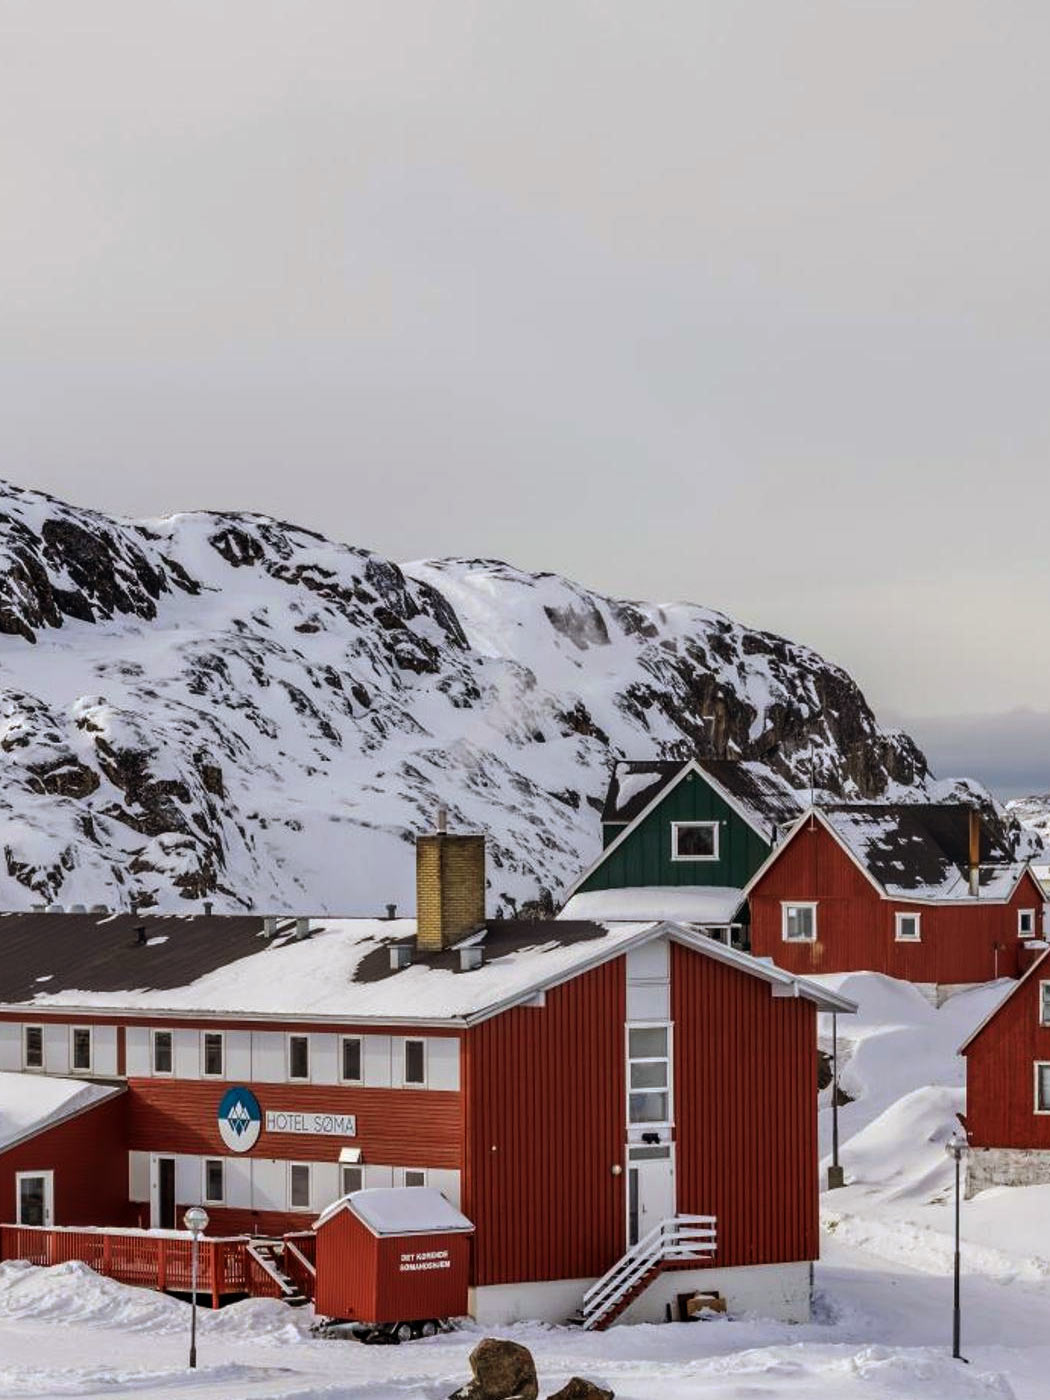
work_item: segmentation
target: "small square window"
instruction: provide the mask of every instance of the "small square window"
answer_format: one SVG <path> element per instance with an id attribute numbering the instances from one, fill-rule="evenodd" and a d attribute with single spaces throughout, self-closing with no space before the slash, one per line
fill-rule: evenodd
<path id="1" fill-rule="evenodd" d="M 672 861 L 690 861 L 717 860 L 719 852 L 719 823 L 712 822 L 684 822 L 672 823 Z"/>
<path id="2" fill-rule="evenodd" d="M 222 1032 L 205 1032 L 203 1038 L 203 1074 L 207 1077 L 222 1077 L 224 1073 L 224 1038 Z"/>
<path id="3" fill-rule="evenodd" d="M 173 1067 L 173 1037 L 171 1031 L 163 1030 L 155 1030 L 153 1034 L 153 1073 L 160 1075 L 171 1075 Z"/>
<path id="4" fill-rule="evenodd" d="M 815 941 L 817 924 L 817 907 L 814 902 L 807 903 L 787 904 L 782 905 L 782 934 L 784 941 Z"/>
<path id="5" fill-rule="evenodd" d="M 224 1201 L 224 1163 L 222 1159 L 206 1159 L 204 1166 L 204 1198 L 207 1203 L 220 1203 Z"/>
<path id="6" fill-rule="evenodd" d="M 629 1029 L 629 1055 L 632 1060 L 645 1059 L 666 1059 L 668 1052 L 668 1031 L 666 1026 L 634 1027 Z"/>
<path id="7" fill-rule="evenodd" d="M 311 1200 L 311 1170 L 309 1164 L 292 1163 L 290 1167 L 290 1205 L 292 1209 L 309 1209 Z"/>
<path id="8" fill-rule="evenodd" d="M 1036 1063 L 1036 1113 L 1050 1113 L 1050 1063 Z"/>
<path id="9" fill-rule="evenodd" d="M 406 1169 L 404 1173 L 404 1183 L 405 1187 L 424 1187 L 426 1184 L 426 1174 L 424 1170 L 412 1169 Z"/>
<path id="10" fill-rule="evenodd" d="M 896 926 L 895 941 L 904 942 L 921 942 L 921 914 L 917 912 L 899 912 L 895 916 Z"/>
<path id="11" fill-rule="evenodd" d="M 91 1067 L 92 1033 L 89 1027 L 74 1027 L 72 1033 L 72 1043 L 71 1066 L 74 1071 L 90 1071 Z"/>
<path id="12" fill-rule="evenodd" d="M 406 1040 L 405 1047 L 404 1081 L 406 1085 L 425 1085 L 425 1046 L 423 1040 Z"/>
<path id="13" fill-rule="evenodd" d="M 309 1080 L 309 1038 L 305 1035 L 290 1035 L 289 1040 L 289 1079 L 294 1080 Z"/>
<path id="14" fill-rule="evenodd" d="M 1018 935 L 1022 937 L 1033 937 L 1035 934 L 1035 909 L 1022 909 L 1018 911 Z"/>
<path id="15" fill-rule="evenodd" d="M 39 1026 L 25 1026 L 24 1031 L 24 1063 L 26 1068 L 43 1068 L 44 1063 L 43 1048 L 43 1028 Z"/>
<path id="16" fill-rule="evenodd" d="M 360 1083 L 362 1079 L 362 1043 L 360 1037 L 344 1037 L 342 1041 L 342 1078 L 345 1082 Z"/>
<path id="17" fill-rule="evenodd" d="M 351 1165 L 343 1164 L 341 1168 L 341 1183 L 342 1195 L 345 1196 L 363 1189 L 363 1168 L 359 1165 Z"/>

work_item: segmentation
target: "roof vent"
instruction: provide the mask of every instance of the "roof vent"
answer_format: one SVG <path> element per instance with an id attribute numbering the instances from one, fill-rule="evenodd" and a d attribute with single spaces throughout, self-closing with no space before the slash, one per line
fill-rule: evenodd
<path id="1" fill-rule="evenodd" d="M 87 913 L 87 909 L 85 905 L 81 903 L 75 903 L 70 906 L 69 912 L 72 914 L 78 914 L 82 915 Z"/>
<path id="2" fill-rule="evenodd" d="M 31 907 L 33 912 L 39 913 L 40 912 L 46 912 L 48 906 L 44 903 L 34 903 Z"/>
<path id="3" fill-rule="evenodd" d="M 478 969 L 484 965 L 484 948 L 480 945 L 471 945 L 463 947 L 459 950 L 460 970 L 464 972 Z"/>
<path id="4" fill-rule="evenodd" d="M 277 916 L 271 915 L 263 917 L 263 934 L 268 938 L 274 937 L 277 933 L 278 921 Z"/>
<path id="5" fill-rule="evenodd" d="M 145 946 L 147 943 L 147 930 L 145 926 L 137 926 L 135 929 L 137 946 Z"/>
<path id="6" fill-rule="evenodd" d="M 446 833 L 448 828 L 448 812 L 446 806 L 439 806 L 437 810 L 436 825 L 436 831 L 440 833 Z"/>
<path id="7" fill-rule="evenodd" d="M 391 921 L 395 920 L 397 915 L 397 905 L 393 903 L 388 903 L 386 906 L 386 920 Z"/>
<path id="8" fill-rule="evenodd" d="M 390 966 L 393 971 L 401 970 L 411 965 L 412 959 L 412 945 L 401 944 L 390 947 Z"/>
<path id="9" fill-rule="evenodd" d="M 48 905 L 47 913 L 64 913 L 64 907 L 59 901 Z"/>
<path id="10" fill-rule="evenodd" d="M 211 916 L 213 911 L 213 902 L 209 900 L 203 901 L 203 907 L 205 916 Z"/>
<path id="11" fill-rule="evenodd" d="M 110 911 L 108 906 L 103 903 L 97 903 L 90 906 L 89 911 L 91 914 L 102 915 L 108 915 Z"/>
<path id="12" fill-rule="evenodd" d="M 295 936 L 296 940 L 305 939 L 310 936 L 310 921 L 309 917 L 297 917 L 295 921 Z"/>

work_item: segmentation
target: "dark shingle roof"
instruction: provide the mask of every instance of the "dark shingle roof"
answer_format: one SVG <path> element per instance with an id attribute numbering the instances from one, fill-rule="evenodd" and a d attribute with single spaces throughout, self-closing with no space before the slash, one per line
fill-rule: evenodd
<path id="1" fill-rule="evenodd" d="M 797 819 L 803 809 L 798 796 L 782 778 L 757 761 L 697 758 L 695 764 L 742 809 L 755 827 L 764 832 Z M 629 824 L 679 775 L 687 763 L 682 761 L 650 760 L 625 760 L 617 763 L 612 774 L 602 813 L 602 822 Z"/>

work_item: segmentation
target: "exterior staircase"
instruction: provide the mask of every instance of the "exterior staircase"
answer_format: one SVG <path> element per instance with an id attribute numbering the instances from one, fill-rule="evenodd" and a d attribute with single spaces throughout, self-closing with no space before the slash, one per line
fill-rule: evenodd
<path id="1" fill-rule="evenodd" d="M 310 1301 L 297 1284 L 283 1269 L 283 1257 L 284 1245 L 282 1241 L 263 1239 L 253 1239 L 247 1246 L 247 1253 L 250 1259 L 268 1278 L 276 1291 L 276 1296 L 291 1306 L 302 1306 Z"/>
<path id="2" fill-rule="evenodd" d="M 585 1294 L 579 1313 L 571 1320 L 586 1330 L 605 1330 L 649 1287 L 659 1274 L 671 1268 L 680 1268 L 716 1253 L 716 1220 L 714 1216 L 678 1215 L 661 1222 L 627 1251 Z"/>

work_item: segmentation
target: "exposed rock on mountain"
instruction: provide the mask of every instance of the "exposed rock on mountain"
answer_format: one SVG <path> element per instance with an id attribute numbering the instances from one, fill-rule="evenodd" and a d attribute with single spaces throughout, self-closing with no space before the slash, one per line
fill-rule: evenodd
<path id="1" fill-rule="evenodd" d="M 412 837 L 445 804 L 453 826 L 489 832 L 492 905 L 508 912 L 543 889 L 556 895 L 597 852 L 599 801 L 615 757 L 701 754 L 761 758 L 797 786 L 859 799 L 920 793 L 928 777 L 925 759 L 906 735 L 881 729 L 851 678 L 807 649 L 700 607 L 617 601 L 550 574 L 530 574 L 488 559 L 430 561 L 402 566 L 262 516 L 199 513 L 125 523 L 8 485 L 0 489 L 0 763 L 0 907 L 19 908 L 40 900 L 183 909 L 208 896 L 218 907 L 353 913 L 413 901 Z"/>

